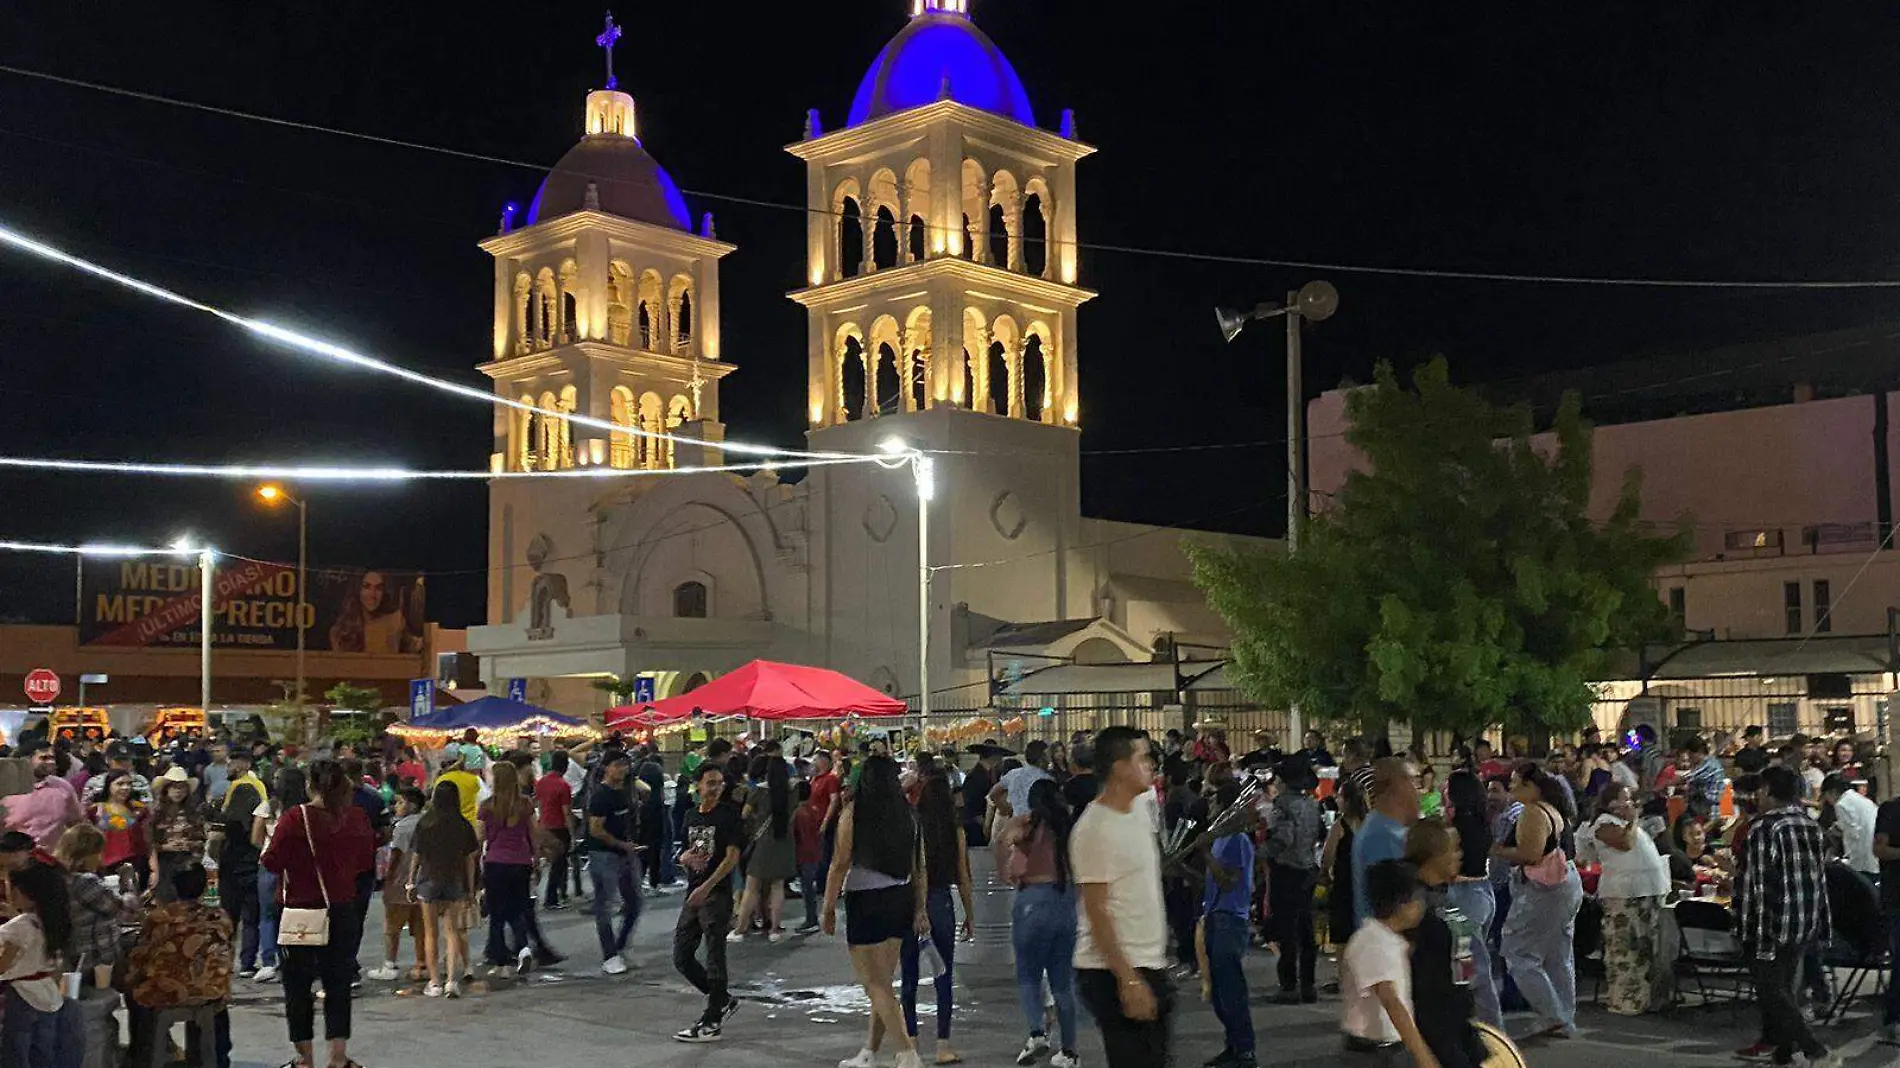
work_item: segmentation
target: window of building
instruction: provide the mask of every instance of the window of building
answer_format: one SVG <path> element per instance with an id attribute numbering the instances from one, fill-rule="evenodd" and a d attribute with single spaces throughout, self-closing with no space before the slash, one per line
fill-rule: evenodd
<path id="1" fill-rule="evenodd" d="M 1772 738 L 1786 737 L 1797 732 L 1799 728 L 1798 704 L 1794 702 L 1772 702 L 1767 705 L 1767 734 Z"/>
<path id="2" fill-rule="evenodd" d="M 678 618 L 706 618 L 708 614 L 708 592 L 705 584 L 695 581 L 689 581 L 678 586 L 674 591 L 674 615 Z"/>
<path id="3" fill-rule="evenodd" d="M 1754 529 L 1727 532 L 1725 536 L 1725 549 L 1734 552 L 1754 551 L 1759 552 L 1778 552 L 1782 547 L 1782 532 L 1777 529 Z"/>
<path id="4" fill-rule="evenodd" d="M 1703 724 L 1703 714 L 1701 709 L 1692 707 L 1678 707 L 1676 711 L 1676 721 L 1675 725 L 1678 732 L 1688 733 L 1701 731 Z"/>
<path id="5" fill-rule="evenodd" d="M 1856 523 L 1830 523 L 1804 527 L 1802 534 L 1803 544 L 1812 552 L 1841 551 L 1872 545 L 1879 540 L 1876 524 L 1860 522 Z"/>
<path id="6" fill-rule="evenodd" d="M 1820 633 L 1827 633 L 1831 631 L 1832 624 L 1831 613 L 1831 589 L 1829 580 L 1814 580 L 1813 585 L 1813 601 L 1815 617 L 1815 632 Z"/>
<path id="7" fill-rule="evenodd" d="M 1823 727 L 1828 734 L 1853 734 L 1855 730 L 1855 712 L 1853 706 L 1830 706 L 1822 708 Z"/>
<path id="8" fill-rule="evenodd" d="M 1792 635 L 1801 633 L 1803 628 L 1802 601 L 1802 588 L 1800 582 L 1785 582 L 1784 587 L 1784 600 L 1785 632 Z"/>
<path id="9" fill-rule="evenodd" d="M 1679 630 L 1686 628 L 1686 588 L 1681 586 L 1670 587 L 1667 593 L 1667 599 L 1669 611 L 1675 628 Z"/>

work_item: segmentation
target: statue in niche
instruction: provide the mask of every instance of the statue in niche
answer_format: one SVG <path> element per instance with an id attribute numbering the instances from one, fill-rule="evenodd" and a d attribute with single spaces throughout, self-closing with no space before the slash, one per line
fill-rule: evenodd
<path id="1" fill-rule="evenodd" d="M 535 574 L 530 590 L 529 623 L 526 634 L 527 640 L 544 640 L 553 637 L 553 611 L 556 606 L 560 608 L 564 619 L 571 617 L 571 603 L 567 579 L 564 574 L 544 570 L 553 550 L 552 541 L 544 532 L 533 537 L 527 548 L 527 560 Z"/>

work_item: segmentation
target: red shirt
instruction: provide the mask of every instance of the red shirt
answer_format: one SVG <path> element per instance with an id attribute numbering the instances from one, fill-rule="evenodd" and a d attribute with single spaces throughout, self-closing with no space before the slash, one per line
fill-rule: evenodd
<path id="1" fill-rule="evenodd" d="M 398 764 L 394 769 L 399 781 L 406 785 L 412 785 L 418 788 L 424 787 L 428 779 L 428 774 L 424 765 L 418 761 L 406 761 Z"/>
<path id="2" fill-rule="evenodd" d="M 814 800 L 795 808 L 792 819 L 792 830 L 795 843 L 795 860 L 799 865 L 823 863 L 822 825 L 825 809 L 816 805 Z"/>
<path id="3" fill-rule="evenodd" d="M 838 797 L 841 787 L 840 777 L 834 772 L 827 772 L 812 779 L 810 804 L 815 807 L 821 819 L 828 811 L 834 798 Z"/>
<path id="4" fill-rule="evenodd" d="M 547 773 L 535 781 L 534 794 L 539 807 L 539 817 L 541 826 L 548 829 L 564 830 L 568 828 L 572 801 L 572 788 L 561 774 Z"/>
<path id="5" fill-rule="evenodd" d="M 260 859 L 263 867 L 279 874 L 279 903 L 290 908 L 324 908 L 326 891 L 330 906 L 346 905 L 355 899 L 357 877 L 374 869 L 377 841 L 363 809 L 351 803 L 339 814 L 302 804 L 283 813 L 270 844 Z M 309 821 L 309 832 L 306 836 L 306 816 Z"/>

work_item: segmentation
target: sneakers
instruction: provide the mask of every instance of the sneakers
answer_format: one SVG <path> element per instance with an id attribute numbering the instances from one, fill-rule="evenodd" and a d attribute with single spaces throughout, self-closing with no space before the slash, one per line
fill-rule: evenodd
<path id="1" fill-rule="evenodd" d="M 393 962 L 388 962 L 367 972 L 367 978 L 376 981 L 392 981 L 398 979 L 401 973 L 397 965 Z"/>
<path id="2" fill-rule="evenodd" d="M 614 955 L 604 960 L 601 966 L 601 971 L 608 975 L 620 975 L 626 973 L 629 969 L 623 957 L 619 955 Z"/>
<path id="3" fill-rule="evenodd" d="M 428 983 L 423 992 L 425 997 L 436 998 L 443 996 L 444 992 L 444 987 L 440 982 L 432 981 Z"/>
<path id="4" fill-rule="evenodd" d="M 799 935 L 808 935 L 816 933 L 822 929 L 821 926 L 815 923 L 806 923 L 797 928 L 795 933 Z"/>
<path id="5" fill-rule="evenodd" d="M 774 945 L 779 944 L 786 936 L 782 930 L 775 930 L 767 934 L 767 943 Z"/>
<path id="6" fill-rule="evenodd" d="M 1746 1061 L 1764 1061 L 1770 1059 L 1775 1051 L 1775 1047 L 1771 1044 L 1764 1042 L 1758 1042 L 1748 1046 L 1734 1051 L 1733 1055 L 1736 1059 Z"/>
<path id="7" fill-rule="evenodd" d="M 519 977 L 525 977 L 532 969 L 535 963 L 535 955 L 531 948 L 525 946 L 518 952 L 515 968 L 515 974 Z"/>
<path id="8" fill-rule="evenodd" d="M 745 935 L 739 931 L 735 930 L 730 932 L 726 937 L 727 942 L 731 944 L 743 943 Z"/>
<path id="9" fill-rule="evenodd" d="M 698 1044 L 716 1042 L 723 1039 L 721 1024 L 702 1019 L 689 1027 L 675 1033 L 673 1037 L 676 1041 Z"/>
<path id="10" fill-rule="evenodd" d="M 899 1053 L 895 1060 L 895 1068 L 922 1068 L 921 1054 L 914 1048 Z"/>
<path id="11" fill-rule="evenodd" d="M 567 900 L 560 900 L 549 903 L 544 903 L 543 907 L 550 910 L 566 910 L 569 906 Z"/>
<path id="12" fill-rule="evenodd" d="M 1055 1052 L 1051 1057 L 1049 1063 L 1051 1068 L 1079 1068 L 1079 1058 L 1075 1052 L 1067 1050 Z"/>
<path id="13" fill-rule="evenodd" d="M 459 999 L 462 995 L 462 988 L 459 982 L 452 981 L 447 984 L 444 994 L 445 997 L 452 999 Z"/>
<path id="14" fill-rule="evenodd" d="M 1016 1064 L 1020 1066 L 1028 1066 L 1034 1064 L 1050 1051 L 1050 1045 L 1045 1034 L 1033 1034 L 1027 1038 L 1021 1050 L 1016 1057 Z"/>
<path id="15" fill-rule="evenodd" d="M 254 981 L 261 984 L 276 982 L 279 973 L 276 967 L 269 965 L 265 965 L 258 970 L 253 977 Z"/>
<path id="16" fill-rule="evenodd" d="M 838 1068 L 881 1068 L 877 1054 L 867 1047 L 862 1049 L 854 1056 L 838 1062 Z"/>
<path id="17" fill-rule="evenodd" d="M 237 978 L 249 980 L 253 979 L 256 973 L 256 969 L 247 967 L 240 970 L 237 974 Z"/>
<path id="18" fill-rule="evenodd" d="M 741 1004 L 739 1000 L 729 996 L 726 1004 L 721 1008 L 719 1022 L 721 1026 L 730 1021 L 739 1009 Z"/>

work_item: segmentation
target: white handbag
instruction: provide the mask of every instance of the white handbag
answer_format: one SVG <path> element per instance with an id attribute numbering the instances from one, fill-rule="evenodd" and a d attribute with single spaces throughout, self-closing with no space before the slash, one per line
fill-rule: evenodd
<path id="1" fill-rule="evenodd" d="M 287 907 L 282 910 L 279 928 L 279 947 L 322 947 L 328 945 L 330 934 L 329 899 L 317 859 L 308 817 L 308 806 L 304 805 L 301 815 L 321 895 L 325 904 L 324 909 L 296 908 Z M 288 883 L 286 878 L 284 885 L 286 898 L 288 895 Z"/>

